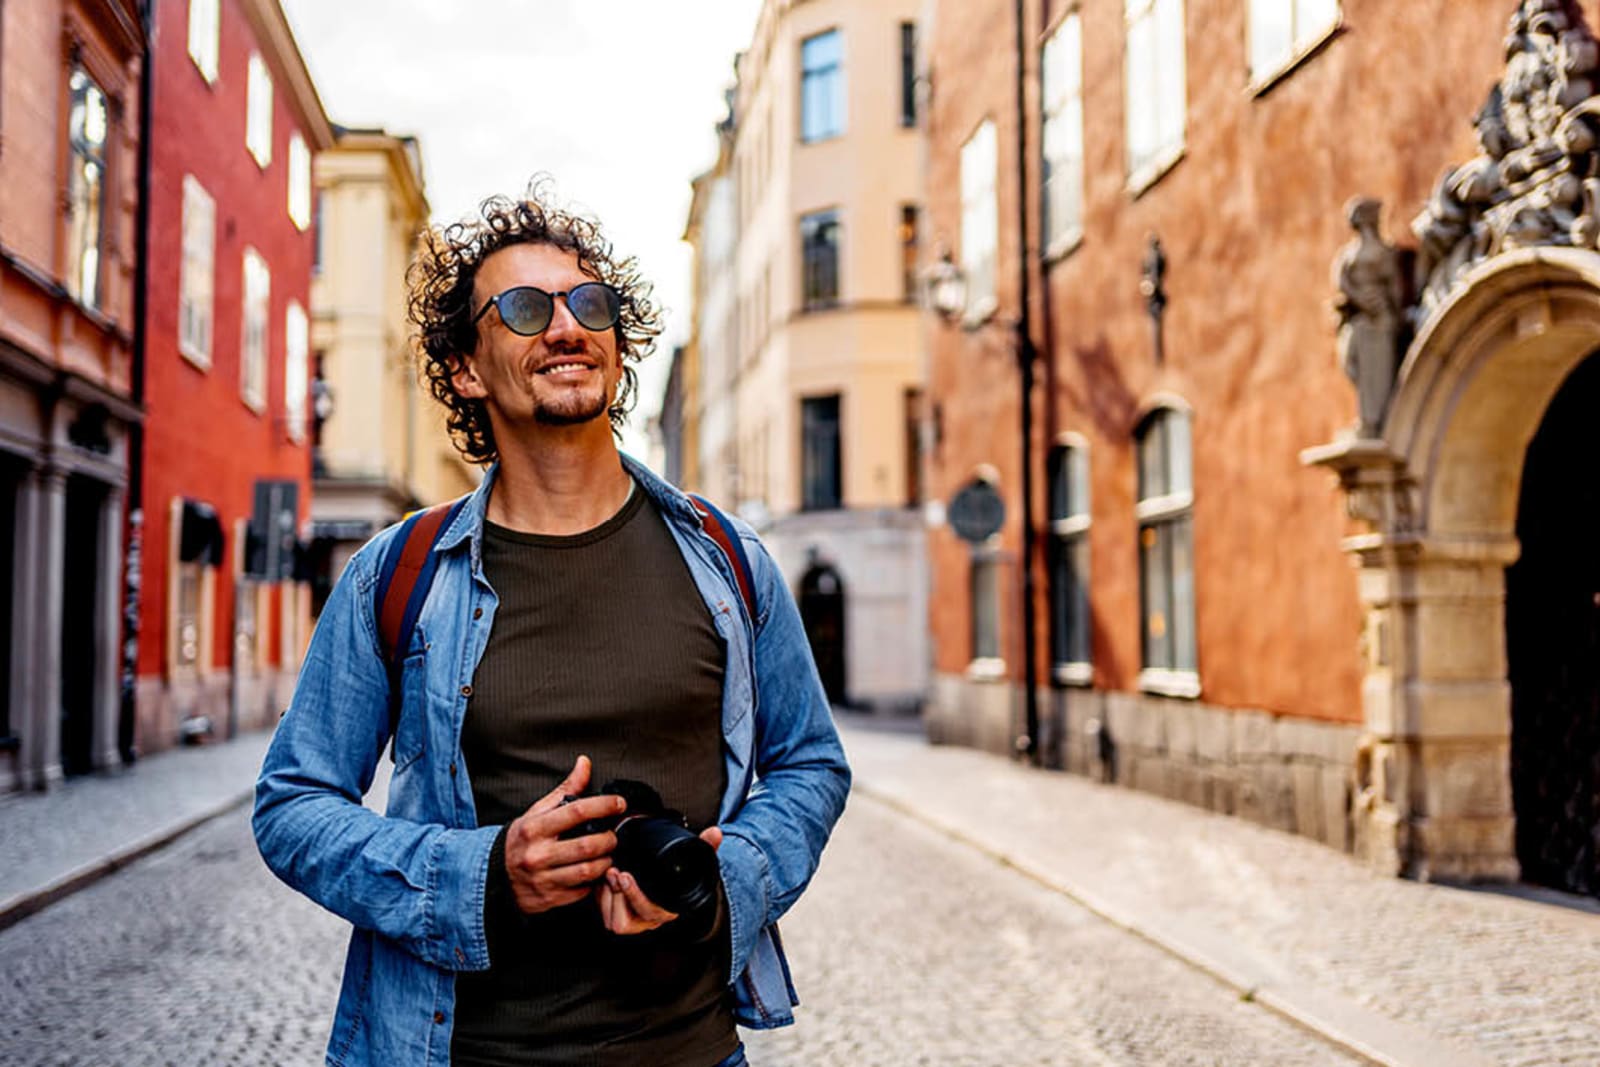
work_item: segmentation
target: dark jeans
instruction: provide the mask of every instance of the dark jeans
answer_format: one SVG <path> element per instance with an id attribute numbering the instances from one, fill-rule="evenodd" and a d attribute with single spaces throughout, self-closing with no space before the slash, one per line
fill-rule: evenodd
<path id="1" fill-rule="evenodd" d="M 748 1067 L 748 1061 L 745 1054 L 744 1046 L 741 1044 L 729 1057 L 719 1063 L 714 1067 Z"/>

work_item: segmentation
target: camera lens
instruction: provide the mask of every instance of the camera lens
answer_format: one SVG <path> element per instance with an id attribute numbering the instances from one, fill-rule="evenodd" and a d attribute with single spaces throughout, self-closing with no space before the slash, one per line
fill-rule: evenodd
<path id="1" fill-rule="evenodd" d="M 720 873 L 715 852 L 711 845 L 681 826 L 661 817 L 626 820 L 618 830 L 618 844 L 613 857 L 616 866 L 634 877 L 644 895 L 661 907 L 680 915 L 692 914 L 714 905 Z"/>

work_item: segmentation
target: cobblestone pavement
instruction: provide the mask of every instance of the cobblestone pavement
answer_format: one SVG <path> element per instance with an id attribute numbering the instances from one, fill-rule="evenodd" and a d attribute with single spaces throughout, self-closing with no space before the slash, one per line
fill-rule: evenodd
<path id="1" fill-rule="evenodd" d="M 1300 992 L 1299 1002 L 1316 1008 L 1340 999 L 1372 1018 L 1397 1024 L 1449 1044 L 1458 1053 L 1407 1057 L 1406 1062 L 1457 1065 L 1469 1059 L 1520 1067 L 1600 1065 L 1600 985 L 1592 980 L 1600 952 L 1600 921 L 1591 902 L 1551 893 L 1541 902 L 1499 892 L 1423 884 L 1380 876 L 1326 846 L 1244 822 L 1064 773 L 1027 770 L 1007 760 L 966 749 L 929 746 L 918 737 L 854 729 L 845 738 L 861 792 L 889 800 L 957 837 L 971 840 L 1169 944 L 1193 947 L 1248 979 L 1245 986 Z"/>
<path id="2" fill-rule="evenodd" d="M 874 801 L 854 799 L 811 890 L 784 925 L 804 1003 L 798 1025 L 780 1033 L 747 1035 L 757 1067 L 856 1065 L 1342 1064 L 1352 1062 L 1320 1041 L 1026 878 Z M 10 1067 L 320 1064 L 347 928 L 273 879 L 255 853 L 244 811 L 230 813 L 147 859 L 0 933 L 0 1059 Z"/>

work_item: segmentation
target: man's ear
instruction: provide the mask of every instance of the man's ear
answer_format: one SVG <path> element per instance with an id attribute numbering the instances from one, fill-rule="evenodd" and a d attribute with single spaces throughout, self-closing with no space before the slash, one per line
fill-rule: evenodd
<path id="1" fill-rule="evenodd" d="M 485 387 L 473 368 L 469 356 L 460 356 L 457 361 L 457 367 L 450 379 L 452 387 L 459 396 L 469 399 L 484 399 L 487 394 Z"/>

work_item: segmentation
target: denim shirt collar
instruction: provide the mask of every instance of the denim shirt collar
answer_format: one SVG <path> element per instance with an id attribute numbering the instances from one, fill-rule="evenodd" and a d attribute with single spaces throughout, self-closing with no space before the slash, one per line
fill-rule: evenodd
<path id="1" fill-rule="evenodd" d="M 487 468 L 478 487 L 469 495 L 463 508 L 436 543 L 434 551 L 450 551 L 463 541 L 469 541 L 473 573 L 481 573 L 481 539 L 489 497 L 500 466 L 497 460 Z M 656 475 L 642 463 L 625 452 L 618 451 L 622 466 L 665 516 L 699 526 L 699 518 L 687 495 Z"/>

